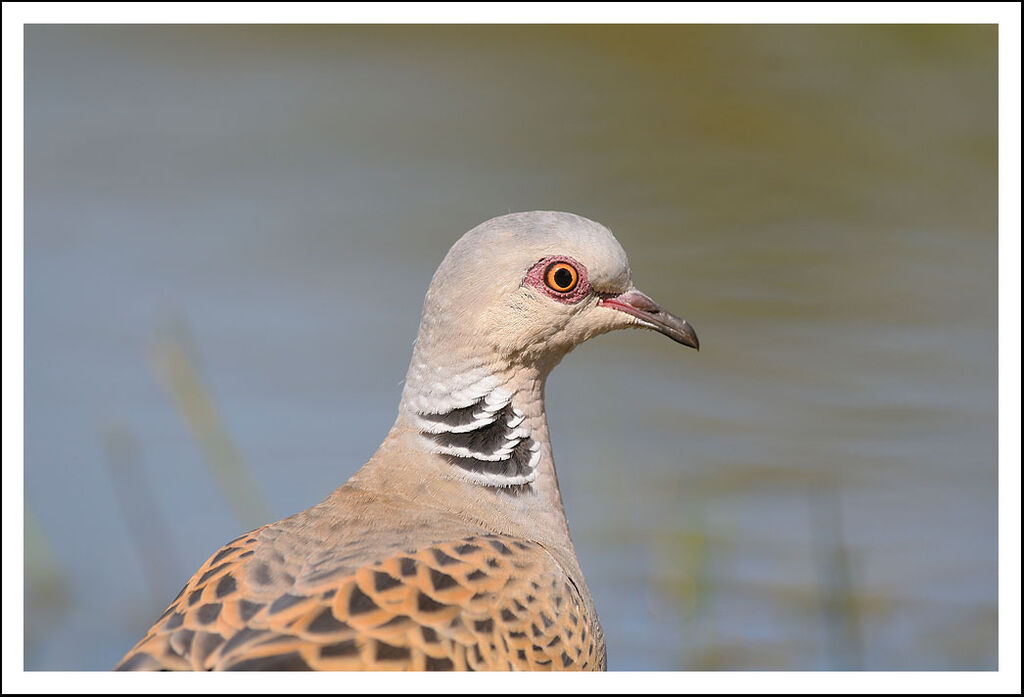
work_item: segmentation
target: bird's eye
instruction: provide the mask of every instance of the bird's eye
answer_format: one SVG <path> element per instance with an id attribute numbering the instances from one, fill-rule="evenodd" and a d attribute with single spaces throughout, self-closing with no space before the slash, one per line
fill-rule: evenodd
<path id="1" fill-rule="evenodd" d="M 576 268 L 572 265 L 563 261 L 559 261 L 549 265 L 545 271 L 544 278 L 548 287 L 560 293 L 569 293 L 575 289 L 579 280 L 579 274 Z"/>

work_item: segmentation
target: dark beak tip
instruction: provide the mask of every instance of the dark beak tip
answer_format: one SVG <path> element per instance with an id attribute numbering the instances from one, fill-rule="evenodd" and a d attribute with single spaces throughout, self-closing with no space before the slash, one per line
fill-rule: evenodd
<path id="1" fill-rule="evenodd" d="M 700 342 L 692 326 L 688 323 L 684 321 L 684 331 L 682 332 L 683 338 L 679 340 L 679 342 L 698 351 L 700 350 Z"/>

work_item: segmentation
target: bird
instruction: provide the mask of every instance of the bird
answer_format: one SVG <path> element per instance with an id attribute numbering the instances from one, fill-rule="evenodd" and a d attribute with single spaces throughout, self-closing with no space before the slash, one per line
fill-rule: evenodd
<path id="1" fill-rule="evenodd" d="M 694 328 L 635 287 L 625 251 L 607 227 L 572 212 L 530 211 L 498 216 L 471 229 L 452 245 L 430 282 L 395 422 L 376 452 L 352 477 L 315 506 L 237 537 L 210 556 L 147 632 L 114 668 L 125 670 L 607 670 L 605 638 L 570 535 L 552 455 L 544 403 L 546 377 L 568 352 L 589 338 L 622 328 L 652 329 L 685 346 L 700 349 Z"/>

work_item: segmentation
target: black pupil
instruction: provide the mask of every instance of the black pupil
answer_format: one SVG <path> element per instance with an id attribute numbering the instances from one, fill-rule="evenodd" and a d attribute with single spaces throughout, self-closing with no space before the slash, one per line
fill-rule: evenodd
<path id="1" fill-rule="evenodd" d="M 563 267 L 556 270 L 553 277 L 555 284 L 560 288 L 568 288 L 572 283 L 573 277 L 571 272 Z"/>

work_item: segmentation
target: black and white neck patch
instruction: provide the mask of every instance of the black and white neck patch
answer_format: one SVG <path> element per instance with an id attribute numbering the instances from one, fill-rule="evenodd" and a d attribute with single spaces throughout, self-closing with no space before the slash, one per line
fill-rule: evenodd
<path id="1" fill-rule="evenodd" d="M 536 468 L 540 458 L 540 444 L 532 439 L 529 429 L 522 426 L 525 416 L 511 404 L 512 395 L 505 390 L 497 389 L 467 406 L 452 409 L 439 413 L 417 413 L 421 434 L 431 442 L 433 451 L 443 455 L 473 481 L 490 487 L 508 487 L 532 483 L 537 475 Z"/>

